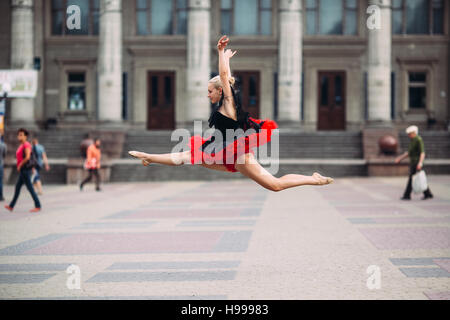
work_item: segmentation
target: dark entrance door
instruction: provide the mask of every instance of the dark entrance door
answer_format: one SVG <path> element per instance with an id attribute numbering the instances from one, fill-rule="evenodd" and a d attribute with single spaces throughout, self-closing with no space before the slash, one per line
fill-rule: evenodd
<path id="1" fill-rule="evenodd" d="M 240 92 L 240 97 L 242 106 L 245 111 L 249 112 L 250 116 L 254 118 L 259 118 L 260 98 L 260 75 L 259 71 L 234 71 L 233 74 L 236 80 L 235 86 Z"/>
<path id="2" fill-rule="evenodd" d="M 345 95 L 346 89 L 346 77 L 345 72 L 339 71 L 320 71 L 318 75 L 318 130 L 345 130 L 346 124 L 346 115 L 345 117 L 346 103 Z"/>
<path id="3" fill-rule="evenodd" d="M 175 128 L 175 72 L 165 71 L 152 71 L 148 73 L 147 83 L 148 87 L 147 116 L 147 129 L 152 130 L 158 129 L 161 130 L 170 130 Z"/>

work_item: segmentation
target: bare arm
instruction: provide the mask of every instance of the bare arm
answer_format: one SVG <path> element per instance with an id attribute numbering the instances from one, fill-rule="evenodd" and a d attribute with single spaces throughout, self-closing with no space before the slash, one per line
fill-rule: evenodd
<path id="1" fill-rule="evenodd" d="M 47 171 L 50 169 L 47 156 L 45 151 L 43 154 L 42 154 L 45 167 Z"/>
<path id="2" fill-rule="evenodd" d="M 417 170 L 421 170 L 423 166 L 423 163 L 425 158 L 425 154 L 423 151 L 420 155 L 419 163 L 417 165 Z"/>
<path id="3" fill-rule="evenodd" d="M 395 159 L 395 163 L 399 163 L 404 159 L 408 157 L 408 152 L 404 152 L 403 154 L 399 156 Z"/>
<path id="4" fill-rule="evenodd" d="M 229 39 L 224 35 L 219 41 L 217 46 L 218 50 L 219 58 L 219 74 L 222 85 L 224 100 L 223 104 L 225 111 L 226 115 L 232 117 L 230 118 L 235 118 L 236 111 L 233 102 L 233 98 L 230 85 L 230 78 L 231 72 L 229 66 L 229 59 L 225 54 L 224 50 L 229 41 Z"/>

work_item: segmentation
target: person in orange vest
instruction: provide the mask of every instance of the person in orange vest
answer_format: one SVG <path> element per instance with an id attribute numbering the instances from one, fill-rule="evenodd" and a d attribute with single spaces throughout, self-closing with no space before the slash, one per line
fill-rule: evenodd
<path id="1" fill-rule="evenodd" d="M 81 182 L 80 186 L 80 191 L 82 191 L 85 184 L 91 180 L 94 175 L 95 177 L 96 191 L 100 191 L 100 180 L 99 171 L 101 167 L 101 153 L 100 148 L 101 142 L 99 138 L 94 139 L 94 143 L 89 146 L 87 150 L 87 155 L 86 159 L 84 163 L 84 169 L 88 170 L 89 174 L 87 178 Z"/>

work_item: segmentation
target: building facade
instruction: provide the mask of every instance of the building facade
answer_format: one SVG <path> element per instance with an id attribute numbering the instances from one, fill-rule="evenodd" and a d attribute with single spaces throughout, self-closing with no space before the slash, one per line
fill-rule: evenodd
<path id="1" fill-rule="evenodd" d="M 12 0 L 0 2 L 0 69 L 39 69 L 39 89 L 35 99 L 11 99 L 8 104 L 6 118 L 9 125 L 28 123 L 39 126 L 104 126 L 131 129 L 164 130 L 192 126 L 194 120 L 207 121 L 211 108 L 207 95 L 207 80 L 218 72 L 216 44 L 222 34 L 230 35 L 230 48 L 239 52 L 231 59 L 232 74 L 236 77 L 244 108 L 254 117 L 276 119 L 283 128 L 307 131 L 332 130 L 358 130 L 374 123 L 402 128 L 411 123 L 430 128 L 448 129 L 450 114 L 449 85 L 450 62 L 450 2 L 444 0 L 125 0 Z"/>

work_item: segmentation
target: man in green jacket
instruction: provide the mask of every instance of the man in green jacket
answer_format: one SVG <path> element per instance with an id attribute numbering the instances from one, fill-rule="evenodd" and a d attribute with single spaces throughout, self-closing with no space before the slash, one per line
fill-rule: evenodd
<path id="1" fill-rule="evenodd" d="M 410 170 L 408 182 L 406 189 L 402 198 L 402 200 L 411 200 L 412 182 L 412 176 L 418 171 L 423 170 L 423 164 L 425 157 L 425 153 L 424 144 L 422 138 L 418 134 L 418 126 L 411 126 L 406 129 L 406 132 L 411 140 L 409 146 L 408 151 L 404 153 L 395 159 L 395 163 L 400 163 L 404 159 L 408 157 L 410 158 Z M 424 192 L 424 196 L 422 200 L 433 198 L 433 195 L 428 187 Z"/>

